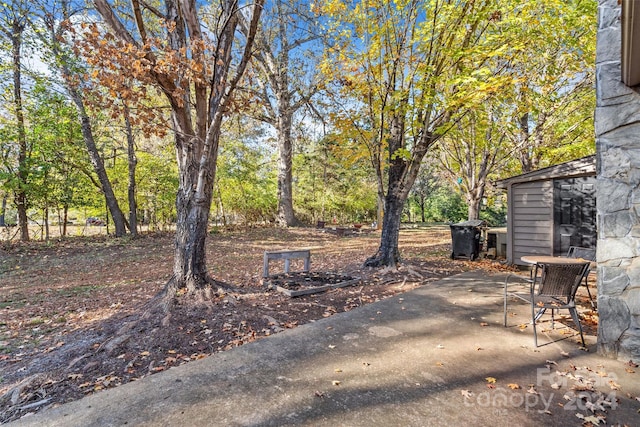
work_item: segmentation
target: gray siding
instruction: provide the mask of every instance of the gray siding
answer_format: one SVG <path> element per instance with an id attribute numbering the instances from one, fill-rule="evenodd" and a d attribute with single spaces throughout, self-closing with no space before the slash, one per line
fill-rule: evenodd
<path id="1" fill-rule="evenodd" d="M 511 188 L 510 200 L 511 208 L 511 214 L 510 223 L 512 231 L 511 251 L 512 263 L 521 264 L 520 257 L 527 255 L 553 255 L 553 185 L 551 180 L 513 184 Z"/>

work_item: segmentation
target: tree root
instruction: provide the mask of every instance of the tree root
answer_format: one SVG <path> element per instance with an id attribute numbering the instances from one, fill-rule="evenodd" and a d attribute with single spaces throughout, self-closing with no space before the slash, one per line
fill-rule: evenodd
<path id="1" fill-rule="evenodd" d="M 138 315 L 134 315 L 119 328 L 111 338 L 101 344 L 96 351 L 106 351 L 109 355 L 114 354 L 116 350 L 125 344 L 132 337 L 132 331 L 139 327 L 142 322 L 151 319 L 158 319 L 153 323 L 160 327 L 167 327 L 171 321 L 172 311 L 180 299 L 180 303 L 189 303 L 213 306 L 212 301 L 225 295 L 239 296 L 248 293 L 247 291 L 226 283 L 218 281 L 208 277 L 204 284 L 194 289 L 180 288 L 174 276 L 165 285 L 163 289 L 150 300 L 143 305 Z"/>

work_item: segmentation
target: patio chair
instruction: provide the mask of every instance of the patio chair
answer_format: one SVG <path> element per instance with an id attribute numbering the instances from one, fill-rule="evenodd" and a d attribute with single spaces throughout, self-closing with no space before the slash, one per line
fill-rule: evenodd
<path id="1" fill-rule="evenodd" d="M 529 292 L 508 292 L 508 285 L 513 275 L 507 276 L 504 286 L 504 326 L 507 327 L 507 302 L 509 297 L 516 297 L 530 304 L 535 346 L 538 348 L 536 323 L 547 309 L 551 309 L 552 323 L 552 329 L 554 325 L 554 311 L 560 309 L 568 309 L 574 322 L 578 328 L 583 346 L 585 345 L 583 333 L 575 303 L 575 295 L 584 275 L 589 269 L 589 262 L 578 262 L 574 263 L 558 263 L 536 264 L 532 282 L 526 281 L 529 286 Z"/>
<path id="2" fill-rule="evenodd" d="M 571 258 L 582 259 L 590 261 L 596 261 L 596 248 L 588 248 L 573 246 L 571 246 L 568 251 L 566 257 Z M 590 269 L 588 269 L 584 276 L 584 284 L 587 290 L 587 291 L 592 309 L 596 311 L 596 304 L 593 298 L 588 285 L 588 277 L 590 273 Z"/>

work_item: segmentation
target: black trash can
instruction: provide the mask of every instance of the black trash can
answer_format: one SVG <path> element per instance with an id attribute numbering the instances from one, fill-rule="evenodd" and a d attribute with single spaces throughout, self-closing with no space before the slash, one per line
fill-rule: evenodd
<path id="1" fill-rule="evenodd" d="M 480 248 L 481 229 L 485 224 L 485 222 L 481 220 L 472 220 L 454 224 L 450 224 L 452 240 L 452 250 L 451 257 L 452 259 L 461 258 L 467 258 L 470 260 L 478 259 Z"/>

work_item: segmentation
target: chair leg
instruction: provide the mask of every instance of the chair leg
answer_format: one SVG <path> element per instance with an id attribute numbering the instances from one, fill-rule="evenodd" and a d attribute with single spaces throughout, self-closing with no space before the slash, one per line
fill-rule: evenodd
<path id="1" fill-rule="evenodd" d="M 574 306 L 573 308 L 569 308 L 572 318 L 574 322 L 578 328 L 580 333 L 581 340 L 583 347 L 586 346 L 583 335 L 583 332 L 581 324 L 579 320 L 579 318 L 577 310 Z"/>
<path id="2" fill-rule="evenodd" d="M 505 280 L 504 287 L 504 307 L 503 305 L 504 313 L 504 327 L 507 327 L 507 287 L 508 281 L 511 276 L 509 274 Z"/>
<path id="3" fill-rule="evenodd" d="M 596 306 L 595 304 L 589 288 L 588 283 L 588 274 L 585 278 L 584 284 L 587 290 L 590 301 L 591 306 L 594 311 L 596 310 Z"/>
<path id="4" fill-rule="evenodd" d="M 531 306 L 531 309 L 532 321 L 534 336 L 534 344 L 536 348 L 538 347 L 537 340 L 537 332 L 536 325 L 537 317 L 535 311 L 534 303 L 532 301 Z M 544 310 L 542 308 L 541 312 Z M 538 314 L 541 315 L 541 313 Z"/>

